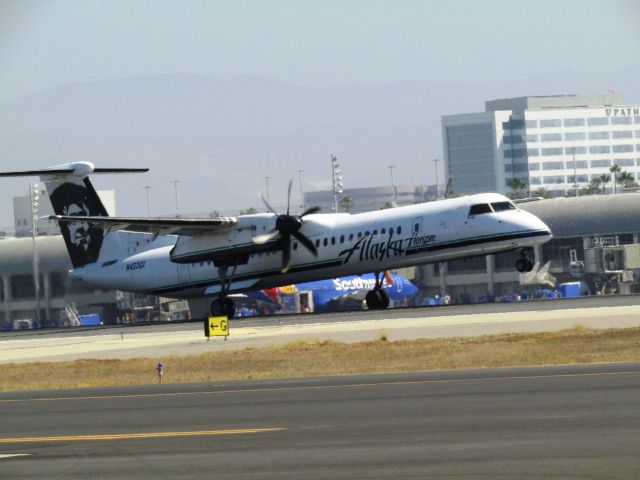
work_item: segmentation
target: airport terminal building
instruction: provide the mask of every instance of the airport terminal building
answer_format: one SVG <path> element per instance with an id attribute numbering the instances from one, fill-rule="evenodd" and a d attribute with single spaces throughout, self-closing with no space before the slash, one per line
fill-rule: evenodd
<path id="1" fill-rule="evenodd" d="M 611 174 L 609 168 L 615 164 L 631 174 L 635 180 L 640 180 L 640 105 L 626 105 L 621 94 L 588 96 L 578 95 L 532 96 L 486 101 L 485 112 L 443 116 L 442 125 L 445 178 L 452 177 L 452 190 L 460 195 L 489 191 L 509 193 L 509 179 L 518 178 L 525 182 L 530 193 L 543 188 L 555 196 L 570 195 L 576 190 L 587 186 L 592 179 Z M 613 191 L 613 181 L 604 185 L 606 191 Z"/>
<path id="2" fill-rule="evenodd" d="M 395 201 L 396 206 L 405 206 L 437 199 L 438 191 L 436 185 L 401 185 L 395 186 L 348 188 L 338 195 L 338 212 L 359 213 L 391 207 Z M 319 206 L 321 213 L 332 213 L 334 209 L 334 193 L 330 190 L 304 191 L 304 200 L 306 207 Z M 444 191 L 444 187 L 440 186 L 439 194 Z"/>

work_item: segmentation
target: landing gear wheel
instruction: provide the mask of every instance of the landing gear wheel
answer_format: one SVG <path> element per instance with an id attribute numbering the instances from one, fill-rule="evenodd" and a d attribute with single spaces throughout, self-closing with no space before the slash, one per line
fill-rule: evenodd
<path id="1" fill-rule="evenodd" d="M 229 319 L 233 318 L 235 313 L 236 307 L 235 309 L 235 304 L 232 299 L 228 298 L 224 298 L 224 302 L 227 318 Z"/>
<path id="2" fill-rule="evenodd" d="M 210 311 L 212 316 L 225 316 L 230 319 L 234 316 L 235 312 L 235 305 L 232 299 L 224 297 L 226 298 L 218 298 L 214 299 L 211 303 Z"/>
<path id="3" fill-rule="evenodd" d="M 368 309 L 373 310 L 381 308 L 379 306 L 381 302 L 380 296 L 378 291 L 370 290 L 372 291 L 368 291 L 365 297 L 365 301 Z"/>
<path id="4" fill-rule="evenodd" d="M 520 252 L 521 259 L 520 257 L 516 262 L 516 270 L 521 273 L 526 272 L 530 272 L 533 268 L 533 262 L 529 258 L 529 250 L 523 248 Z"/>
<path id="5" fill-rule="evenodd" d="M 386 309 L 389 304 L 389 298 L 386 292 L 382 290 L 371 290 L 366 294 L 365 301 L 369 309 L 374 310 Z"/>
<path id="6" fill-rule="evenodd" d="M 521 273 L 526 272 L 530 272 L 533 268 L 533 263 L 527 258 L 521 258 L 516 261 L 516 270 Z"/>
<path id="7" fill-rule="evenodd" d="M 380 297 L 381 301 L 381 309 L 385 309 L 388 308 L 390 301 L 388 294 L 383 290 L 380 290 L 378 293 Z"/>

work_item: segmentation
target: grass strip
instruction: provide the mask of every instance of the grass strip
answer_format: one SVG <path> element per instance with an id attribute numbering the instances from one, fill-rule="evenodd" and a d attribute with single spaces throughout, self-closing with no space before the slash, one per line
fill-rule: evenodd
<path id="1" fill-rule="evenodd" d="M 157 383 L 156 364 L 160 359 L 165 367 L 163 383 L 202 382 L 347 374 L 372 373 L 564 364 L 640 361 L 640 328 L 599 330 L 577 326 L 568 330 L 544 333 L 506 334 L 478 337 L 463 337 L 390 342 L 384 332 L 374 341 L 349 344 L 332 341 L 298 341 L 275 347 L 213 352 L 190 356 L 171 356 L 160 358 L 139 358 L 119 360 L 81 360 L 51 363 L 39 362 L 1 365 L 0 391 L 10 391 L 132 385 Z"/>

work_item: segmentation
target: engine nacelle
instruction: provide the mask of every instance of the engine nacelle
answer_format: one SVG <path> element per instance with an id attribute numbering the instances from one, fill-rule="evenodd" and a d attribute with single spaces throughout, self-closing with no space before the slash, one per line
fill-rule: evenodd
<path id="1" fill-rule="evenodd" d="M 180 236 L 170 255 L 171 261 L 178 263 L 188 263 L 206 261 L 212 261 L 217 265 L 228 264 L 232 265 L 236 263 L 241 264 L 246 263 L 249 254 L 278 250 L 278 239 L 259 245 L 253 242 L 253 238 L 258 235 L 262 235 L 275 227 L 277 216 L 271 213 L 239 216 L 235 224 L 228 228 L 221 229 L 192 236 Z"/>

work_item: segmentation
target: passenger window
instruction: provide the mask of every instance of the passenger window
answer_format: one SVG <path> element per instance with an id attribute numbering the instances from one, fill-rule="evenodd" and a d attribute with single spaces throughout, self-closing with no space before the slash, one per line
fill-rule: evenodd
<path id="1" fill-rule="evenodd" d="M 342 235 L 340 237 L 340 242 L 341 244 L 344 243 L 345 239 L 345 237 L 346 236 Z"/>
<path id="2" fill-rule="evenodd" d="M 492 203 L 491 206 L 495 212 L 499 212 L 508 210 L 512 210 L 516 209 L 515 205 L 508 201 L 502 201 L 504 202 L 500 202 Z"/>
<path id="3" fill-rule="evenodd" d="M 381 235 L 384 235 L 386 233 L 386 229 L 384 228 L 382 228 L 381 231 Z"/>
<path id="4" fill-rule="evenodd" d="M 398 235 L 401 234 L 401 226 L 398 226 L 397 229 L 397 233 Z"/>
<path id="5" fill-rule="evenodd" d="M 488 213 L 492 212 L 491 206 L 488 204 L 477 204 L 471 206 L 468 215 L 470 216 Z"/>
<path id="6" fill-rule="evenodd" d="M 315 246 L 318 247 L 320 246 L 320 241 L 321 240 L 317 239 L 315 241 Z"/>
<path id="7" fill-rule="evenodd" d="M 331 244 L 334 245 L 335 245 L 335 237 L 331 237 Z"/>
<path id="8" fill-rule="evenodd" d="M 354 234 L 352 233 L 350 233 L 349 237 L 349 241 L 352 241 L 354 237 Z"/>
<path id="9" fill-rule="evenodd" d="M 325 238 L 323 240 L 323 246 L 327 246 L 328 244 L 328 240 L 329 239 Z"/>
<path id="10" fill-rule="evenodd" d="M 294 242 L 292 248 L 293 250 L 297 250 L 298 246 L 298 243 L 296 242 Z"/>

